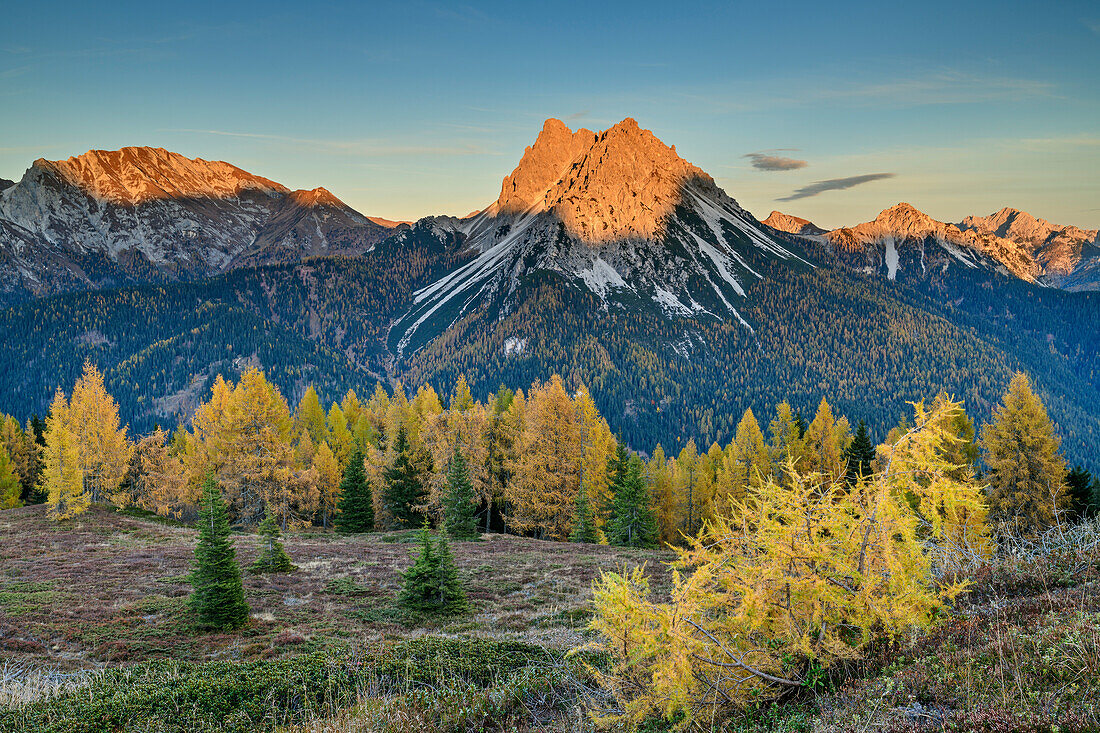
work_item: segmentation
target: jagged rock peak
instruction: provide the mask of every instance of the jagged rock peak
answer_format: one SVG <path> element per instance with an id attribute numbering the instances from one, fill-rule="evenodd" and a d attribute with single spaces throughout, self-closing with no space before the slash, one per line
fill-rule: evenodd
<path id="1" fill-rule="evenodd" d="M 36 160 L 28 174 L 36 170 L 54 175 L 65 182 L 78 187 L 93 198 L 119 204 L 136 204 L 155 199 L 232 198 L 249 189 L 269 194 L 285 194 L 290 190 L 271 180 L 254 175 L 223 161 L 208 161 L 200 158 L 192 159 L 162 148 L 146 147 L 125 147 L 115 151 L 95 150 L 60 161 Z"/>
<path id="2" fill-rule="evenodd" d="M 774 229 L 794 234 L 811 235 L 823 234 L 825 230 L 806 219 L 783 213 L 774 209 L 769 216 L 762 223 Z"/>
<path id="3" fill-rule="evenodd" d="M 541 200 L 545 193 L 563 174 L 574 159 L 594 143 L 596 136 L 592 131 L 582 128 L 574 132 L 560 120 L 551 118 L 546 120 L 534 144 L 525 148 L 524 154 L 514 171 L 503 180 L 501 193 L 496 204 L 496 210 L 502 212 L 522 212 Z"/>
<path id="4" fill-rule="evenodd" d="M 559 217 L 572 236 L 590 242 L 635 237 L 651 237 L 660 230 L 663 220 L 683 199 L 687 188 L 693 188 L 737 206 L 717 186 L 708 174 L 678 156 L 674 147 L 665 145 L 651 131 L 641 128 L 633 118 L 628 118 L 599 134 L 583 129 L 573 132 L 559 120 L 547 120 L 534 145 L 527 148 L 518 166 L 504 181 L 501 196 L 491 210 L 492 214 L 528 211 L 551 211 Z"/>
<path id="5" fill-rule="evenodd" d="M 1037 244 L 1046 243 L 1062 235 L 1076 240 L 1093 241 L 1097 239 L 1098 230 L 1086 230 L 1070 225 L 1059 225 L 1014 208 L 1006 207 L 987 216 L 967 216 L 960 225 L 960 228 L 971 229 L 1022 242 Z"/>

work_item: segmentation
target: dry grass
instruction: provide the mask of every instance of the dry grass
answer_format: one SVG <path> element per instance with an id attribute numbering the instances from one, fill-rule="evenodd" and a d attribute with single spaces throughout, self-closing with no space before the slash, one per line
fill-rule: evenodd
<path id="1" fill-rule="evenodd" d="M 483 542 L 454 542 L 451 547 L 475 611 L 440 627 L 406 627 L 397 620 L 390 605 L 416 549 L 408 533 L 376 534 L 346 537 L 320 531 L 288 536 L 285 546 L 300 570 L 284 575 L 245 576 L 246 594 L 253 616 L 246 628 L 234 633 L 196 633 L 186 612 L 187 582 L 196 534 L 189 528 L 134 517 L 98 505 L 74 521 L 57 523 L 47 519 L 40 505 L 0 512 L 0 658 L 35 668 L 66 671 L 163 658 L 183 660 L 264 658 L 344 646 L 361 646 L 429 633 L 471 633 L 520 639 L 563 650 L 583 642 L 590 585 L 599 572 L 647 562 L 658 587 L 668 582 L 661 553 L 549 542 L 502 535 L 486 535 Z M 253 561 L 259 544 L 256 535 L 243 534 L 233 537 L 242 567 Z"/>

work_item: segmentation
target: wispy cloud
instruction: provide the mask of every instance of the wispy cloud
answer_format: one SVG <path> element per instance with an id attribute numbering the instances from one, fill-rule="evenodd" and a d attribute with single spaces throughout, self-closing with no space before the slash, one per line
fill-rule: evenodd
<path id="1" fill-rule="evenodd" d="M 768 171 L 785 171 L 801 169 L 808 165 L 808 161 L 797 159 L 774 155 L 778 150 L 754 152 L 745 155 L 742 157 L 750 159 L 753 167 L 759 170 Z"/>
<path id="2" fill-rule="evenodd" d="M 868 182 L 896 177 L 894 173 L 876 173 L 813 182 L 796 190 L 791 195 L 777 199 L 779 201 L 792 201 L 812 197 L 827 191 L 848 189 Z"/>
<path id="3" fill-rule="evenodd" d="M 365 157 L 400 156 L 418 156 L 500 155 L 500 153 L 477 145 L 470 144 L 454 146 L 432 146 L 410 145 L 380 140 L 334 140 L 303 138 L 270 134 L 228 131 L 207 129 L 165 129 L 160 132 L 184 133 L 261 140 L 313 148 L 320 151 Z"/>

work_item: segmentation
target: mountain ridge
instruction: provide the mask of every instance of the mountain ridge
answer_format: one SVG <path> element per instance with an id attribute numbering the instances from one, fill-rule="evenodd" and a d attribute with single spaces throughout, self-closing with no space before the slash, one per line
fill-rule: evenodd
<path id="1" fill-rule="evenodd" d="M 0 191 L 0 305 L 54 293 L 150 282 L 168 282 L 208 277 L 235 267 L 322 255 L 363 253 L 393 231 L 352 209 L 324 188 L 297 191 L 224 162 L 189 158 L 160 148 L 128 147 L 115 151 L 95 150 L 60 161 L 36 160 L 17 183 Z"/>

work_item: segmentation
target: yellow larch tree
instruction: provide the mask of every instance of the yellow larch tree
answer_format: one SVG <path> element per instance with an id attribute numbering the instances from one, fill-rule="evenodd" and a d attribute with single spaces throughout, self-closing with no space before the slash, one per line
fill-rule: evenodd
<path id="1" fill-rule="evenodd" d="M 85 362 L 83 376 L 76 382 L 69 404 L 68 416 L 70 428 L 75 437 L 85 487 L 92 502 L 120 501 L 119 489 L 131 459 L 133 447 L 127 437 L 125 427 L 120 427 L 117 403 L 106 391 L 102 375 L 91 362 Z"/>
<path id="2" fill-rule="evenodd" d="M 340 485 L 343 473 L 335 455 L 326 442 L 322 442 L 314 452 L 311 464 L 316 476 L 319 506 L 322 524 L 326 528 L 330 525 L 335 514 L 340 495 Z"/>
<path id="3" fill-rule="evenodd" d="M 925 627 L 963 585 L 940 585 L 932 574 L 928 545 L 943 540 L 945 523 L 925 518 L 919 510 L 955 496 L 956 507 L 978 515 L 983 509 L 980 492 L 949 477 L 953 466 L 940 461 L 939 445 L 945 440 L 945 405 L 931 411 L 916 410 L 915 428 L 890 450 L 888 469 L 849 486 L 842 477 L 803 472 L 788 461 L 783 484 L 772 478 L 748 489 L 747 499 L 728 512 L 717 512 L 697 539 L 679 553 L 668 602 L 651 599 L 647 579 L 640 568 L 625 574 L 605 573 L 594 586 L 595 616 L 591 626 L 614 661 L 609 670 L 595 673 L 617 699 L 616 710 L 605 722 L 633 725 L 654 714 L 678 719 L 678 728 L 685 728 L 734 708 L 806 684 L 815 673 L 837 662 L 858 658 L 875 633 L 895 637 L 914 627 Z M 906 494 L 914 488 L 922 492 L 915 510 Z"/>
<path id="4" fill-rule="evenodd" d="M 581 433 L 581 484 L 593 509 L 597 528 L 602 530 L 607 520 L 607 515 L 600 509 L 611 506 L 611 493 L 607 471 L 608 461 L 615 452 L 617 442 L 606 421 L 599 413 L 594 401 L 586 387 L 582 384 L 578 390 L 574 400 Z"/>
<path id="5" fill-rule="evenodd" d="M 509 525 L 518 532 L 532 533 L 539 537 L 563 540 L 568 537 L 572 527 L 574 502 L 581 478 L 581 464 L 580 457 L 581 431 L 573 403 L 559 376 L 555 374 L 547 383 L 532 385 L 527 401 L 523 429 L 519 439 L 518 456 L 514 463 L 512 479 L 506 488 L 505 496 L 511 503 L 512 511 L 508 519 Z"/>
<path id="6" fill-rule="evenodd" d="M 679 541 L 679 526 L 677 522 L 677 501 L 674 478 L 675 462 L 667 459 L 663 447 L 659 444 L 654 450 L 647 464 L 647 472 L 653 498 L 653 504 L 658 525 L 661 546 Z"/>
<path id="7" fill-rule="evenodd" d="M 129 474 L 129 501 L 132 505 L 167 517 L 180 518 L 197 513 L 200 495 L 195 486 L 189 482 L 185 465 L 180 456 L 173 454 L 168 443 L 168 435 L 158 427 L 152 434 L 143 437 L 136 443 Z"/>
<path id="8" fill-rule="evenodd" d="M 44 436 L 45 444 L 41 449 L 42 469 L 40 476 L 40 491 L 47 496 L 48 516 L 56 520 L 69 519 L 86 511 L 90 504 L 90 496 L 86 489 L 80 461 L 76 435 L 72 432 L 68 403 L 63 392 L 58 389 L 51 404 Z"/>
<path id="9" fill-rule="evenodd" d="M 808 427 L 804 436 L 805 458 L 803 470 L 823 473 L 831 479 L 837 479 L 846 473 L 846 463 L 845 452 L 852 439 L 850 427 L 846 417 L 835 419 L 831 407 L 823 397 L 814 418 Z"/>
<path id="10" fill-rule="evenodd" d="M 1057 522 L 1057 512 L 1064 507 L 1066 500 L 1066 462 L 1059 452 L 1060 441 L 1040 399 L 1032 390 L 1029 378 L 1019 371 L 1013 378 L 1000 406 L 995 410 L 992 423 L 983 426 L 981 442 L 984 460 L 989 469 L 989 498 L 992 521 L 1003 528 L 1016 530 L 1029 534 L 1043 530 Z"/>

